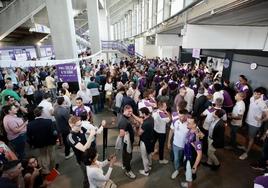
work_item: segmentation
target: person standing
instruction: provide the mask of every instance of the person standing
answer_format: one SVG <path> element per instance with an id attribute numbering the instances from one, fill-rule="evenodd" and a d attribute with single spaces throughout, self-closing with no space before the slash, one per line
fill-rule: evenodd
<path id="1" fill-rule="evenodd" d="M 87 130 L 86 129 L 81 127 L 82 123 L 80 117 L 75 116 L 71 116 L 69 120 L 69 126 L 71 127 L 71 131 L 69 135 L 68 136 L 68 141 L 73 150 L 76 157 L 77 163 L 79 164 L 84 176 L 84 180 L 83 182 L 84 188 L 88 188 L 89 186 L 89 184 L 86 171 L 86 167 L 83 161 L 83 155 L 86 150 L 90 148 L 92 143 L 94 139 L 95 134 L 95 130 L 91 130 L 88 139 L 86 137 Z"/>
<path id="2" fill-rule="evenodd" d="M 51 119 L 47 119 L 44 115 L 44 111 L 43 107 L 39 106 L 34 110 L 35 120 L 34 120 L 30 122 L 27 128 L 27 132 L 28 142 L 31 147 L 35 149 L 38 157 L 38 161 L 39 161 L 42 168 L 42 173 L 46 175 L 47 174 L 49 174 L 52 169 L 55 165 L 55 147 L 57 136 L 57 132 L 53 126 L 53 123 Z"/>
<path id="3" fill-rule="evenodd" d="M 192 188 L 192 183 L 196 176 L 197 169 L 202 157 L 202 144 L 199 139 L 203 137 L 203 135 L 199 130 L 193 117 L 188 117 L 187 122 L 187 126 L 189 130 L 186 136 L 186 140 L 184 148 L 184 152 L 186 168 L 185 174 L 186 180 L 186 182 L 182 182 L 181 185 L 183 187 Z"/>
<path id="4" fill-rule="evenodd" d="M 236 137 L 238 129 L 242 126 L 242 122 L 245 111 L 245 104 L 243 100 L 245 98 L 245 94 L 242 92 L 240 92 L 235 95 L 235 97 L 236 103 L 233 109 L 230 117 L 231 121 L 231 129 L 230 136 L 231 138 L 230 143 L 233 148 L 236 148 L 237 146 Z"/>
<path id="5" fill-rule="evenodd" d="M 80 85 L 81 89 L 77 92 L 77 97 L 83 98 L 82 99 L 85 106 L 91 107 L 92 101 L 92 96 L 90 91 L 83 83 L 81 84 Z"/>
<path id="6" fill-rule="evenodd" d="M 56 81 L 54 77 L 53 72 L 52 72 L 45 78 L 45 82 L 47 87 L 51 94 L 52 100 L 53 101 L 56 99 L 57 95 Z"/>
<path id="7" fill-rule="evenodd" d="M 213 170 L 218 170 L 220 166 L 220 163 L 218 159 L 215 154 L 216 150 L 216 149 L 225 147 L 224 146 L 224 138 L 225 124 L 223 120 L 221 119 L 222 117 L 225 113 L 226 112 L 221 109 L 217 109 L 213 114 L 213 117 L 214 119 L 212 123 L 209 128 L 208 139 L 208 154 L 207 152 L 208 157 L 207 162 L 205 165 L 209 166 Z"/>
<path id="8" fill-rule="evenodd" d="M 138 135 L 139 133 L 140 137 L 140 150 L 144 168 L 143 170 L 139 170 L 139 173 L 143 175 L 148 176 L 151 169 L 152 163 L 152 153 L 154 149 L 153 138 L 153 134 L 154 134 L 153 130 L 154 124 L 154 120 L 150 114 L 150 111 L 145 107 L 144 107 L 140 109 L 140 110 L 141 117 L 143 118 L 143 122 L 139 129 Z"/>
<path id="9" fill-rule="evenodd" d="M 125 174 L 130 178 L 135 180 L 136 176 L 131 170 L 131 164 L 132 154 L 132 150 L 134 139 L 134 131 L 132 126 L 129 120 L 133 113 L 133 110 L 131 106 L 127 105 L 126 105 L 123 110 L 123 114 L 118 123 L 118 127 L 120 131 L 120 133 L 119 134 L 122 140 L 123 146 L 122 156 L 123 162 L 123 166 L 124 166 L 126 170 Z"/>
<path id="10" fill-rule="evenodd" d="M 167 164 L 168 162 L 168 160 L 164 159 L 164 149 L 166 138 L 166 130 L 167 122 L 168 124 L 171 120 L 171 117 L 169 113 L 167 111 L 167 104 L 164 102 L 160 101 L 158 104 L 158 108 L 157 110 L 153 112 L 152 116 L 154 119 L 154 146 L 157 141 L 159 142 L 159 163 L 162 164 Z"/>
<path id="11" fill-rule="evenodd" d="M 91 188 L 95 188 L 108 187 L 106 186 L 105 186 L 108 181 L 111 183 L 110 177 L 114 163 L 116 162 L 116 158 L 115 156 L 111 156 L 106 160 L 102 162 L 98 161 L 98 156 L 99 156 L 96 149 L 95 148 L 91 148 L 87 150 L 85 154 L 85 161 L 87 173 L 88 180 Z M 109 167 L 107 172 L 104 176 L 103 170 L 102 168 L 106 166 L 109 165 Z"/>
<path id="12" fill-rule="evenodd" d="M 245 151 L 239 158 L 239 159 L 243 160 L 247 158 L 248 157 L 248 153 L 250 150 L 254 142 L 254 139 L 258 132 L 262 124 L 262 122 L 266 121 L 268 118 L 268 110 L 267 106 L 262 97 L 262 91 L 260 88 L 256 88 L 253 95 L 250 99 L 250 104 L 246 119 L 246 121 L 245 121 L 248 126 L 248 133 L 249 141 L 247 147 L 248 148 L 242 148 L 246 150 Z"/>
<path id="13" fill-rule="evenodd" d="M 57 99 L 57 103 L 58 105 L 56 109 L 55 107 L 54 113 L 56 121 L 57 128 L 62 138 L 64 146 L 65 146 L 65 159 L 68 159 L 72 157 L 74 153 L 72 152 L 70 152 L 70 145 L 67 140 L 67 136 L 69 135 L 70 131 L 69 123 L 68 122 L 70 114 L 68 109 L 64 106 L 64 97 L 58 97 Z"/>
<path id="14" fill-rule="evenodd" d="M 186 110 L 180 110 L 179 112 L 178 119 L 173 120 L 172 124 L 171 125 L 168 140 L 168 149 L 172 149 L 174 157 L 174 167 L 175 171 L 172 173 L 171 178 L 174 179 L 179 175 L 179 169 L 183 160 L 184 154 L 184 148 L 185 144 L 186 136 L 188 132 L 187 123 L 187 117 L 188 111 Z M 171 143 L 172 138 L 173 136 L 173 142 L 171 146 Z"/>
<path id="15" fill-rule="evenodd" d="M 93 108 L 94 113 L 96 113 L 96 114 L 101 110 L 100 107 L 100 90 L 99 92 L 100 85 L 95 81 L 95 77 L 91 77 L 90 80 L 90 81 L 87 86 L 87 87 L 90 91 L 92 96 Z"/>
<path id="16" fill-rule="evenodd" d="M 25 152 L 26 134 L 26 127 L 28 123 L 28 121 L 23 121 L 23 119 L 18 117 L 17 116 L 18 109 L 17 107 L 13 105 L 11 105 L 3 107 L 3 111 L 6 115 L 4 116 L 3 123 L 5 131 L 6 131 L 8 140 L 9 140 L 14 147 L 14 149 L 18 156 L 18 159 L 22 160 L 25 156 Z"/>

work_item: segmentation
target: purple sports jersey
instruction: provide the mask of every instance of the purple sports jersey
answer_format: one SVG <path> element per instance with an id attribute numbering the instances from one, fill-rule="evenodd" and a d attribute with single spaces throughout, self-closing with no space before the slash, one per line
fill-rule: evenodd
<path id="1" fill-rule="evenodd" d="M 226 107 L 232 107 L 233 106 L 233 102 L 230 95 L 229 94 L 225 89 L 223 92 L 224 102 L 223 106 Z"/>
<path id="2" fill-rule="evenodd" d="M 202 144 L 201 142 L 196 140 L 196 134 L 190 131 L 189 131 L 186 136 L 186 141 L 184 149 L 184 154 L 186 158 L 186 160 L 195 160 L 193 159 L 194 155 L 193 155 L 196 149 L 197 152 L 198 151 L 202 151 Z M 192 142 L 194 144 L 194 148 L 192 144 Z"/>
<path id="3" fill-rule="evenodd" d="M 260 176 L 256 177 L 254 181 L 254 185 L 259 185 L 265 188 L 267 188 L 268 186 L 268 176 L 264 175 L 265 176 Z"/>

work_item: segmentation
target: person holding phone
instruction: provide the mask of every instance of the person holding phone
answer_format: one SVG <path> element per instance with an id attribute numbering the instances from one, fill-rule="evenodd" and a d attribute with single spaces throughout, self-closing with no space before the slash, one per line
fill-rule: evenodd
<path id="1" fill-rule="evenodd" d="M 24 179 L 25 184 L 25 188 L 34 188 L 45 187 L 50 183 L 43 179 L 42 172 L 41 174 L 42 169 L 38 163 L 38 162 L 37 158 L 33 157 L 31 157 L 25 162 L 27 163 L 23 165 L 24 167 L 23 171 L 22 171 Z"/>
<path id="2" fill-rule="evenodd" d="M 116 157 L 115 155 L 111 155 L 108 159 L 102 162 L 98 161 L 98 158 L 99 154 L 98 154 L 96 149 L 94 148 L 89 148 L 85 153 L 85 162 L 87 173 L 88 180 L 90 185 L 90 188 L 102 188 L 106 186 L 106 184 L 110 184 L 110 187 L 116 187 L 114 183 L 110 180 L 110 177 L 112 172 L 113 166 L 116 161 Z M 109 167 L 107 173 L 104 175 L 102 168 L 108 165 L 109 165 Z"/>
<path id="3" fill-rule="evenodd" d="M 7 105 L 9 106 L 4 106 L 3 109 L 2 109 L 5 114 L 3 121 L 4 128 L 7 134 L 7 137 L 10 142 L 14 148 L 18 156 L 18 159 L 22 160 L 24 158 L 25 154 L 24 149 L 25 151 L 26 135 L 26 127 L 28 123 L 28 121 L 24 121 L 22 118 L 18 117 L 17 116 L 18 108 L 14 105 Z"/>

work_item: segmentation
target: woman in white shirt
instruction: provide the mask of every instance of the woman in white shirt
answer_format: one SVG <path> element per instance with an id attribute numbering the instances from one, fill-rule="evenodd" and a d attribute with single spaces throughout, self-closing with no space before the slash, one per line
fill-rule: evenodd
<path id="1" fill-rule="evenodd" d="M 110 177 L 114 163 L 116 162 L 116 158 L 113 154 L 110 158 L 109 156 L 109 159 L 102 162 L 98 161 L 98 154 L 96 149 L 94 148 L 89 148 L 85 153 L 85 160 L 87 175 L 90 186 L 90 188 L 104 188 L 106 183 L 110 181 Z M 104 176 L 103 170 L 102 168 L 108 165 L 109 163 L 109 167 L 107 172 Z M 115 187 L 117 186 L 112 186 Z"/>
<path id="2" fill-rule="evenodd" d="M 109 78 L 108 78 L 106 83 L 104 89 L 106 93 L 105 92 L 105 96 L 108 101 L 108 107 L 111 111 L 112 109 L 112 101 L 113 103 L 112 99 L 113 91 L 113 86 L 111 77 Z"/>
<path id="3" fill-rule="evenodd" d="M 24 89 L 23 87 L 28 103 L 31 105 L 35 104 L 34 103 L 34 94 L 35 88 L 29 81 L 25 81 L 24 84 Z"/>

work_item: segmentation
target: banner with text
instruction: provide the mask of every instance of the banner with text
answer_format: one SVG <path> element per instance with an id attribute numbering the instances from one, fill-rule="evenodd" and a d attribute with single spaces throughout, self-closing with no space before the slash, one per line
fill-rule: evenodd
<path id="1" fill-rule="evenodd" d="M 56 66 L 58 79 L 61 82 L 77 82 L 78 80 L 77 72 L 77 68 L 80 68 L 78 67 L 77 67 L 76 63 L 68 63 L 66 64 L 60 64 Z"/>

